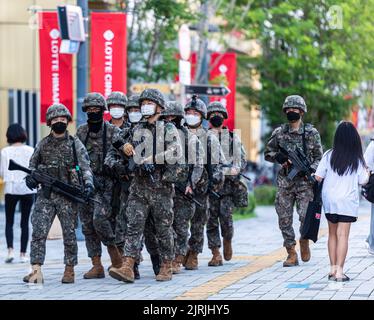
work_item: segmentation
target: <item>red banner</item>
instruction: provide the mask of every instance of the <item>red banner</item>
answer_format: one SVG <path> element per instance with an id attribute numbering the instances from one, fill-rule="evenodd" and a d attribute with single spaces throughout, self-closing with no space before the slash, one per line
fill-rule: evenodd
<path id="1" fill-rule="evenodd" d="M 126 20 L 126 14 L 114 12 L 91 12 L 91 71 L 90 75 L 91 79 L 91 92 L 101 92 L 106 98 L 112 91 L 119 91 L 126 92 L 127 62 Z"/>
<path id="2" fill-rule="evenodd" d="M 72 55 L 68 54 L 60 54 L 59 51 L 61 40 L 59 36 L 58 20 L 56 12 L 39 12 L 39 19 L 40 23 L 39 34 L 40 60 L 40 81 L 41 117 L 40 121 L 45 124 L 46 120 L 46 112 L 49 106 L 54 103 L 63 103 L 69 110 L 73 116 L 73 100 L 72 77 Z"/>
<path id="3" fill-rule="evenodd" d="M 235 127 L 235 105 L 236 83 L 236 53 L 219 53 L 215 52 L 211 54 L 209 67 L 210 71 L 209 78 L 209 84 L 214 85 L 223 85 L 228 87 L 231 92 L 227 96 L 223 97 L 211 97 L 209 101 L 219 101 L 223 103 L 227 110 L 228 114 L 228 119 L 225 120 L 224 124 L 232 131 Z M 195 79 L 196 68 L 197 60 L 197 56 L 194 52 L 191 56 L 191 78 L 194 84 L 196 84 Z"/>

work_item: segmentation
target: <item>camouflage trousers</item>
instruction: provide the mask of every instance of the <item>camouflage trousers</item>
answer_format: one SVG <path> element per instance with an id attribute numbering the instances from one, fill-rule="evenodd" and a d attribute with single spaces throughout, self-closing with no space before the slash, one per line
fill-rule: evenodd
<path id="1" fill-rule="evenodd" d="M 296 209 L 299 216 L 300 226 L 300 232 L 301 232 L 304 222 L 307 209 L 309 203 L 313 198 L 313 189 L 311 185 L 303 183 L 302 185 L 294 184 L 288 187 L 279 187 L 276 196 L 275 207 L 278 217 L 279 226 L 284 240 L 283 247 L 290 247 L 296 245 L 295 237 L 295 233 L 293 227 L 293 216 L 294 206 L 296 203 Z"/>
<path id="2" fill-rule="evenodd" d="M 130 192 L 127 205 L 126 214 L 127 221 L 125 237 L 124 255 L 132 257 L 136 259 L 138 256 L 142 246 L 142 238 L 148 216 L 153 217 L 155 232 L 155 236 L 158 241 L 159 251 L 161 259 L 166 260 L 172 260 L 174 257 L 174 242 L 172 229 L 173 215 L 173 198 L 174 192 L 172 184 L 166 184 L 162 187 L 155 188 L 149 179 L 142 177 L 135 177 L 130 187 Z"/>
<path id="3" fill-rule="evenodd" d="M 147 252 L 151 255 L 160 255 L 159 242 L 156 236 L 156 232 L 155 223 L 152 214 L 152 212 L 150 212 L 145 223 L 144 233 L 143 234 L 141 248 L 143 248 L 143 244 L 145 245 Z"/>
<path id="4" fill-rule="evenodd" d="M 219 227 L 221 230 L 221 234 L 224 239 L 231 240 L 234 232 L 232 215 L 234 207 L 234 204 L 231 196 L 227 195 L 229 196 L 224 196 L 220 199 L 215 199 L 214 197 L 210 196 L 209 200 L 210 204 L 209 215 L 209 219 L 207 225 L 207 229 L 208 247 L 211 249 L 216 247 L 221 248 L 221 241 Z"/>
<path id="5" fill-rule="evenodd" d="M 188 241 L 188 245 L 189 249 L 197 253 L 201 253 L 203 251 L 204 237 L 204 228 L 208 220 L 209 216 L 209 196 L 205 194 L 200 194 L 195 196 L 196 200 L 203 204 L 203 207 L 197 206 L 196 207 L 194 214 L 191 220 L 190 233 L 190 237 Z"/>
<path id="6" fill-rule="evenodd" d="M 32 234 L 30 258 L 31 264 L 44 264 L 46 251 L 46 240 L 53 222 L 56 216 L 58 217 L 62 227 L 64 250 L 64 265 L 77 265 L 77 254 L 78 250 L 75 231 L 77 224 L 77 209 L 75 205 L 63 197 L 52 193 L 50 199 L 45 198 L 42 192 L 38 192 L 35 204 L 31 218 L 32 230 Z"/>
<path id="7" fill-rule="evenodd" d="M 174 199 L 174 219 L 173 223 L 174 237 L 175 251 L 175 255 L 181 255 L 185 256 L 187 252 L 189 232 L 189 223 L 194 215 L 196 208 L 194 202 L 187 200 L 177 193 Z"/>

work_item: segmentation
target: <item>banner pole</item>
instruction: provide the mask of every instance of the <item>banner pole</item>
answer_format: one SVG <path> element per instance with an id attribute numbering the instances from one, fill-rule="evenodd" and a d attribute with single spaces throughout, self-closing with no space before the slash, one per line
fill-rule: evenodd
<path id="1" fill-rule="evenodd" d="M 82 109 L 82 104 L 85 97 L 87 93 L 87 64 L 88 58 L 87 53 L 88 55 L 87 44 L 87 37 L 84 42 L 81 42 L 77 58 L 77 121 L 76 123 L 77 127 L 82 124 L 86 122 L 86 117 Z M 82 8 L 82 13 L 84 21 L 84 29 L 87 34 L 88 32 L 88 0 L 77 0 L 77 5 Z"/>

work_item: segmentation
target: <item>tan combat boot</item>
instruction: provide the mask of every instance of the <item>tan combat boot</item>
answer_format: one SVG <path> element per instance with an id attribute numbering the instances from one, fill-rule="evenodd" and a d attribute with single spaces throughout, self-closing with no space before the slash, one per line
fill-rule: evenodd
<path id="1" fill-rule="evenodd" d="M 223 264 L 223 260 L 218 247 L 216 247 L 211 249 L 213 255 L 212 259 L 208 262 L 208 266 L 222 266 Z"/>
<path id="2" fill-rule="evenodd" d="M 188 270 L 197 270 L 198 268 L 198 253 L 193 251 L 190 251 L 190 255 L 189 253 L 188 258 L 185 264 L 185 269 Z"/>
<path id="3" fill-rule="evenodd" d="M 111 267 L 120 268 L 121 268 L 122 264 L 122 257 L 119 250 L 118 249 L 115 245 L 108 245 L 107 247 L 108 253 L 110 257 L 111 261 Z"/>
<path id="4" fill-rule="evenodd" d="M 182 265 L 185 267 L 186 264 L 189 256 L 191 252 L 191 251 L 189 248 L 185 256 L 184 257 L 183 262 L 182 260 Z"/>
<path id="5" fill-rule="evenodd" d="M 156 276 L 156 280 L 159 281 L 167 281 L 172 280 L 172 261 L 170 260 L 164 260 L 161 265 L 161 268 L 159 274 Z"/>
<path id="6" fill-rule="evenodd" d="M 84 275 L 84 279 L 89 279 L 104 278 L 105 276 L 105 274 L 103 266 L 101 262 L 101 257 L 99 256 L 95 256 L 91 258 L 93 267 L 86 273 Z"/>
<path id="7" fill-rule="evenodd" d="M 74 266 L 70 265 L 66 265 L 63 277 L 61 281 L 63 283 L 74 283 L 74 275 L 75 277 L 74 270 Z"/>
<path id="8" fill-rule="evenodd" d="M 297 253 L 295 249 L 295 246 L 290 247 L 286 248 L 287 252 L 288 252 L 288 256 L 286 260 L 284 261 L 283 266 L 284 267 L 289 267 L 296 266 L 299 264 L 298 261 Z"/>
<path id="9" fill-rule="evenodd" d="M 124 262 L 123 262 L 121 267 L 119 268 L 112 267 L 109 272 L 110 276 L 116 279 L 117 280 L 126 282 L 133 283 L 135 278 L 134 271 L 133 272 L 134 269 L 135 259 L 131 257 L 125 257 Z"/>
<path id="10" fill-rule="evenodd" d="M 232 247 L 231 239 L 223 239 L 223 251 L 224 259 L 227 261 L 231 260 L 233 252 Z"/>
<path id="11" fill-rule="evenodd" d="M 24 277 L 23 280 L 24 282 L 29 283 L 33 283 L 40 284 L 44 283 L 43 275 L 42 274 L 41 269 L 41 265 L 37 264 L 33 264 L 35 265 L 32 265 L 32 269 L 31 273 Z"/>
<path id="12" fill-rule="evenodd" d="M 183 259 L 184 261 L 184 256 L 182 255 L 177 255 L 173 261 L 172 264 L 172 272 L 173 274 L 177 274 L 181 272 L 181 266 Z"/>
<path id="13" fill-rule="evenodd" d="M 299 239 L 300 247 L 301 258 L 303 262 L 307 262 L 310 260 L 311 256 L 309 245 L 309 240 L 307 239 Z"/>

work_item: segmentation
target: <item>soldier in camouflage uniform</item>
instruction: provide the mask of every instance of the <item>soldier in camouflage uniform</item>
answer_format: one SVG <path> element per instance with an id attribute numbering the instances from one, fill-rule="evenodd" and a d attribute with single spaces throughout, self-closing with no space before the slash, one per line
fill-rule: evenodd
<path id="1" fill-rule="evenodd" d="M 128 127 L 129 125 L 127 117 L 126 108 L 127 99 L 126 95 L 122 92 L 118 91 L 114 91 L 107 97 L 106 101 L 111 117 L 110 123 L 116 126 L 122 130 Z"/>
<path id="2" fill-rule="evenodd" d="M 143 116 L 146 120 L 139 123 L 129 141 L 119 148 L 128 157 L 133 157 L 137 166 L 136 173 L 131 183 L 126 212 L 127 222 L 124 253 L 124 263 L 122 268 L 112 268 L 109 273 L 120 280 L 124 274 L 126 282 L 134 282 L 133 266 L 140 250 L 142 236 L 147 218 L 150 214 L 153 219 L 162 263 L 160 271 L 156 277 L 158 281 L 172 280 L 172 260 L 174 256 L 174 242 L 172 229 L 173 217 L 173 197 L 174 193 L 173 178 L 176 173 L 171 170 L 167 161 L 162 163 L 164 159 L 169 159 L 172 155 L 181 153 L 181 145 L 177 130 L 173 124 L 159 121 L 160 113 L 165 107 L 165 101 L 162 93 L 155 89 L 147 89 L 142 92 L 139 101 Z M 138 146 L 141 146 L 145 141 L 145 159 L 140 158 L 143 152 L 138 150 Z M 173 136 L 173 140 L 166 139 Z M 141 142 L 136 138 L 142 138 Z M 146 133 L 150 136 L 145 137 Z M 159 147 L 161 144 L 161 152 Z"/>
<path id="3" fill-rule="evenodd" d="M 290 169 L 291 163 L 287 156 L 279 150 L 281 146 L 288 151 L 292 151 L 298 148 L 305 153 L 314 171 L 323 155 L 320 136 L 317 130 L 310 124 L 303 124 L 302 117 L 307 111 L 307 107 L 303 98 L 297 95 L 291 95 L 286 98 L 283 105 L 283 109 L 289 122 L 279 127 L 274 130 L 266 147 L 265 152 L 265 160 L 283 165 L 278 174 L 277 179 L 278 190 L 276 196 L 275 208 L 279 219 L 279 224 L 283 237 L 288 256 L 283 265 L 286 267 L 298 265 L 298 258 L 295 249 L 296 244 L 294 231 L 292 225 L 294 204 L 296 203 L 297 212 L 299 216 L 300 224 L 300 232 L 302 230 L 308 204 L 313 197 L 313 183 L 306 179 L 305 174 L 300 174 L 290 181 L 287 176 Z M 305 239 L 300 239 L 301 259 L 306 262 L 310 259 L 309 240 Z"/>
<path id="4" fill-rule="evenodd" d="M 200 202 L 203 206 L 196 206 L 195 211 L 191 219 L 190 231 L 191 235 L 188 241 L 188 249 L 184 259 L 183 264 L 187 270 L 194 270 L 198 269 L 198 254 L 202 252 L 204 240 L 204 228 L 208 220 L 209 214 L 209 194 L 216 191 L 217 188 L 222 185 L 224 178 L 222 169 L 220 165 L 220 158 L 224 158 L 222 154 L 219 142 L 216 135 L 202 128 L 202 122 L 207 116 L 207 109 L 205 103 L 200 99 L 194 96 L 184 107 L 186 124 L 189 130 L 192 134 L 196 134 L 198 138 L 203 145 L 204 155 L 204 162 L 205 166 L 200 179 L 194 186 L 195 199 Z"/>
<path id="5" fill-rule="evenodd" d="M 46 116 L 47 125 L 51 127 L 51 133 L 40 141 L 37 145 L 31 159 L 29 166 L 31 170 L 38 170 L 47 174 L 63 182 L 77 186 L 83 182 L 83 187 L 88 198 L 92 193 L 94 188 L 93 183 L 93 179 L 88 155 L 86 149 L 79 139 L 71 137 L 66 129 L 68 124 L 72 119 L 69 111 L 63 104 L 54 104 L 48 108 Z M 62 283 L 74 283 L 74 267 L 77 263 L 77 253 L 78 249 L 76 239 L 75 230 L 77 222 L 77 206 L 65 197 L 52 191 L 47 195 L 47 190 L 43 187 L 37 191 L 37 199 L 32 214 L 31 221 L 33 230 L 31 244 L 31 258 L 32 272 L 24 278 L 24 282 L 37 283 L 43 283 L 43 277 L 41 271 L 41 267 L 44 263 L 45 257 L 47 236 L 56 215 L 58 216 L 62 227 L 64 246 L 64 254 L 65 271 L 62 279 Z M 38 184 L 31 176 L 26 176 L 26 185 L 31 189 L 37 188 Z"/>
<path id="6" fill-rule="evenodd" d="M 184 156 L 183 162 L 179 164 L 181 174 L 175 186 L 176 192 L 174 199 L 174 220 L 173 224 L 175 251 L 175 258 L 173 261 L 173 273 L 176 274 L 180 272 L 181 265 L 187 252 L 188 242 L 188 235 L 189 223 L 195 213 L 196 205 L 193 201 L 186 199 L 185 195 L 193 197 L 197 184 L 200 180 L 204 170 L 204 150 L 202 145 L 196 135 L 189 131 L 181 122 L 184 117 L 184 110 L 181 104 L 174 101 L 168 101 L 166 108 L 162 115 L 166 122 L 172 122 L 179 130 Z"/>
<path id="7" fill-rule="evenodd" d="M 107 122 L 103 121 L 103 113 L 106 108 L 106 102 L 104 97 L 99 93 L 88 93 L 83 102 L 82 108 L 87 114 L 88 119 L 86 124 L 81 125 L 77 130 L 77 135 L 86 147 L 90 158 L 92 172 L 94 176 L 95 196 L 98 202 L 87 204 L 80 212 L 80 218 L 82 222 L 82 229 L 85 237 L 88 254 L 92 261 L 93 266 L 88 272 L 84 274 L 84 279 L 102 278 L 106 276 L 101 262 L 101 240 L 106 247 L 111 259 L 112 266 L 120 267 L 122 263 L 121 255 L 116 245 L 115 231 L 116 227 L 116 218 L 113 213 L 111 207 L 114 179 L 110 171 L 104 166 L 104 161 L 107 151 L 114 140 L 114 138 L 120 135 L 121 130 L 115 126 Z"/>
<path id="8" fill-rule="evenodd" d="M 122 256 L 123 253 L 125 232 L 126 226 L 126 210 L 129 193 L 129 188 L 135 172 L 130 172 L 128 169 L 128 158 L 119 150 L 113 145 L 111 145 L 106 156 L 104 163 L 115 175 L 115 184 L 120 186 L 120 189 L 114 188 L 116 192 L 113 194 L 112 209 L 119 212 L 117 216 L 116 240 L 117 246 Z M 128 121 L 121 134 L 122 139 L 119 146 L 132 135 L 132 132 L 143 116 L 140 111 L 139 99 L 139 95 L 131 95 L 126 104 L 126 111 L 128 115 Z M 140 252 L 139 257 L 134 265 L 134 271 L 135 279 L 140 279 L 140 276 L 138 268 L 141 258 Z"/>
<path id="9" fill-rule="evenodd" d="M 228 118 L 227 110 L 220 102 L 216 101 L 209 104 L 207 110 L 207 116 L 211 126 L 211 130 L 219 135 L 219 138 L 224 151 L 232 152 L 233 162 L 229 174 L 225 176 L 225 181 L 223 187 L 218 192 L 221 197 L 218 199 L 211 195 L 209 200 L 210 204 L 209 219 L 207 225 L 207 229 L 208 247 L 212 250 L 213 258 L 209 261 L 208 266 L 220 266 L 224 263 L 220 252 L 221 242 L 219 228 L 220 227 L 223 240 L 223 253 L 226 261 L 231 260 L 232 254 L 232 248 L 231 241 L 234 233 L 232 215 L 234 207 L 238 205 L 235 201 L 237 194 L 241 192 L 246 199 L 247 195 L 247 189 L 245 184 L 240 181 L 239 173 L 244 171 L 246 166 L 246 154 L 238 136 L 234 132 L 229 132 L 227 128 L 223 126 L 223 121 Z M 234 148 L 238 148 L 240 155 L 236 154 Z M 228 135 L 229 139 L 225 139 L 224 134 Z"/>

